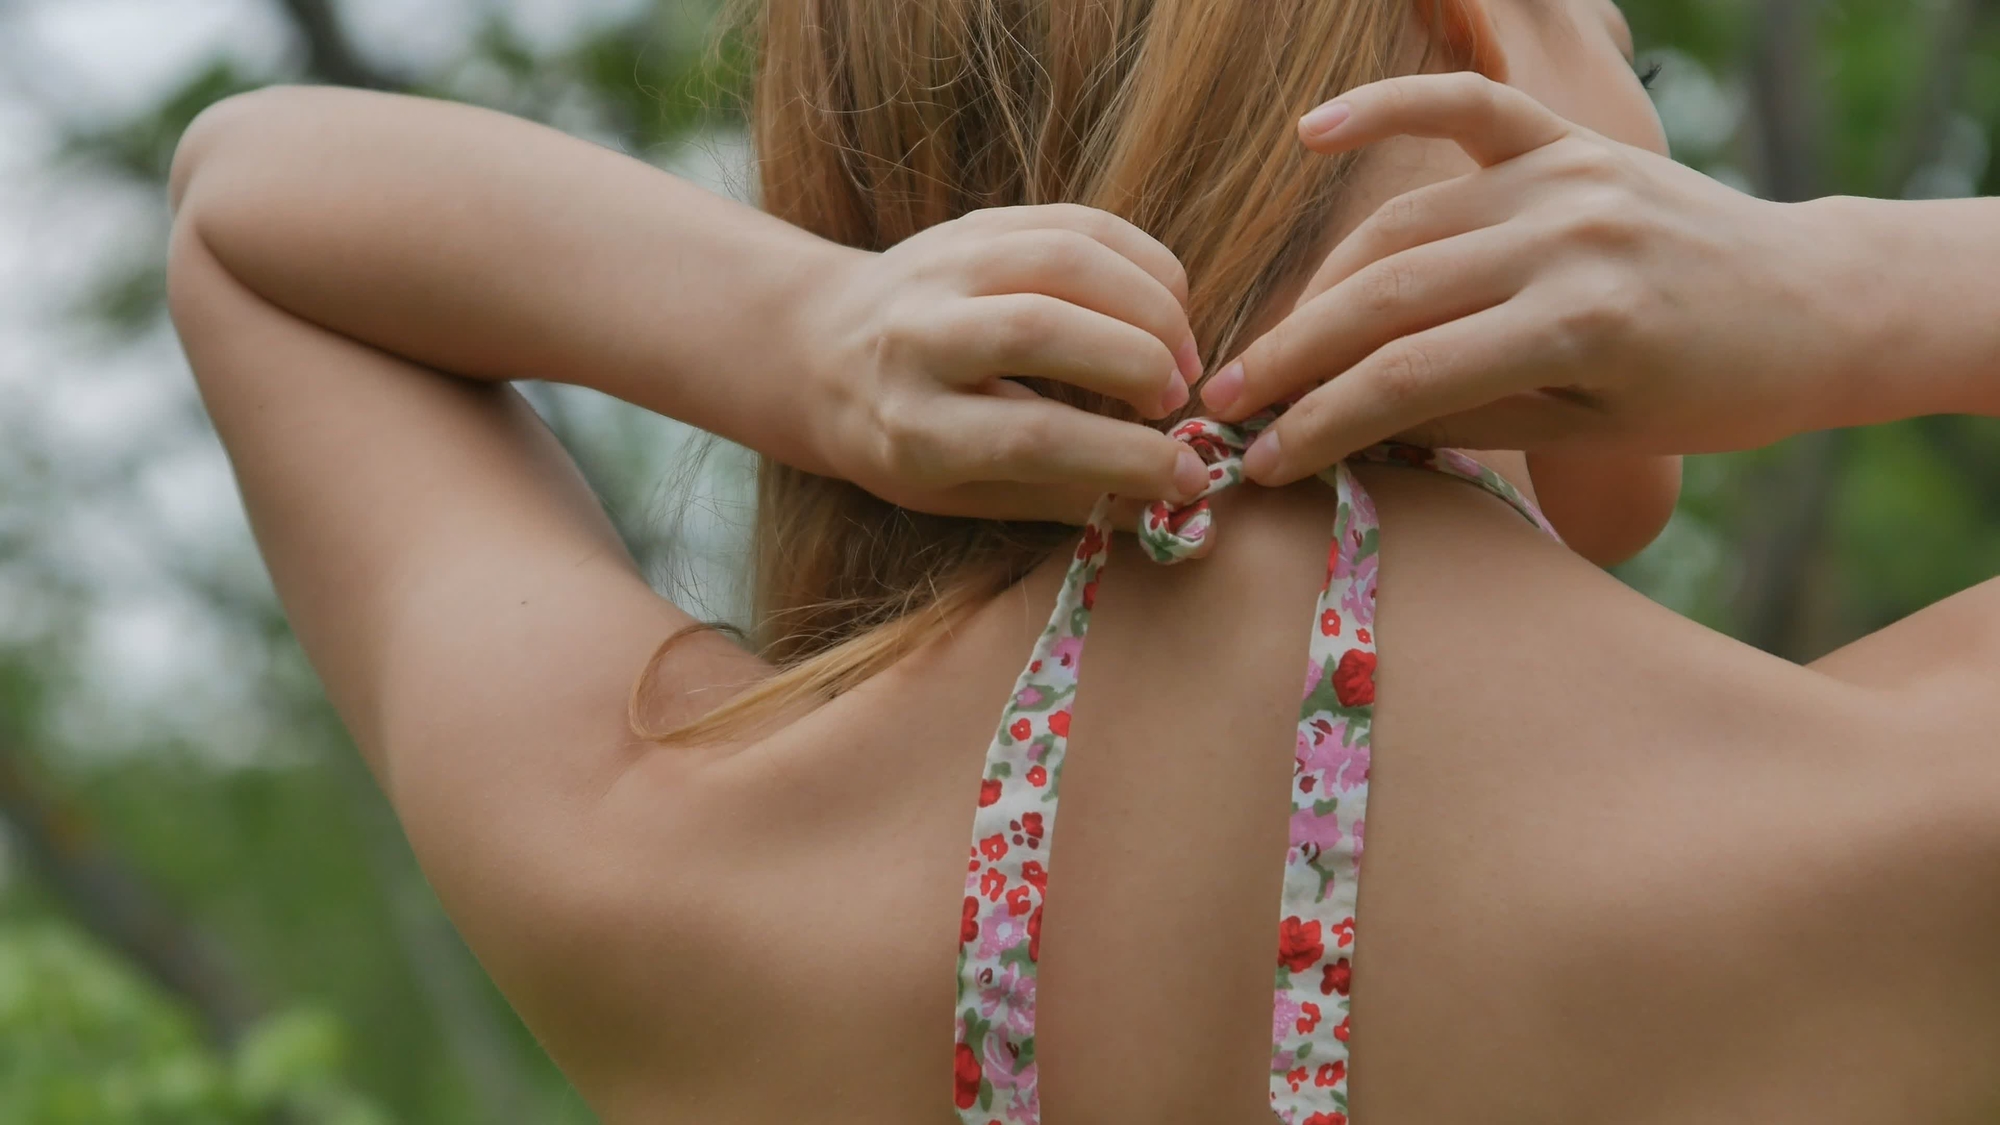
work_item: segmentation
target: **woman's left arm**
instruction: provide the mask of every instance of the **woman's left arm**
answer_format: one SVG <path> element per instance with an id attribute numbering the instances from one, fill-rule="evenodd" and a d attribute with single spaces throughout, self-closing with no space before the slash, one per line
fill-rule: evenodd
<path id="1" fill-rule="evenodd" d="M 1272 485 L 1300 478 L 1365 445 L 1394 436 L 1440 445 L 1616 455 L 1699 453 L 1750 448 L 1808 431 L 1942 413 L 2000 414 L 2000 200 L 1903 202 L 1836 197 L 1789 205 L 1750 197 L 1659 155 L 1618 143 L 1560 118 L 1519 90 L 1462 73 L 1392 78 L 1342 95 L 1351 112 L 1338 127 L 1305 138 L 1317 152 L 1342 152 L 1399 134 L 1455 140 L 1480 169 L 1391 200 L 1343 242 L 1315 283 L 1318 293 L 1210 381 L 1237 388 L 1217 413 L 1227 421 L 1307 390 L 1245 461 L 1250 477 Z M 1497 294 L 1471 315 L 1455 315 L 1471 295 Z M 1407 335 L 1382 331 L 1383 324 L 1428 325 Z"/>

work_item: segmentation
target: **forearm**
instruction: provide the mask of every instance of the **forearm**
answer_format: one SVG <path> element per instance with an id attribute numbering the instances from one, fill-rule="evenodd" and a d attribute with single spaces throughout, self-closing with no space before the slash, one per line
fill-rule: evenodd
<path id="1" fill-rule="evenodd" d="M 1823 318 L 1828 340 L 1834 341 L 1839 424 L 1871 424 L 1930 414 L 1958 413 L 2000 416 L 2000 199 L 1894 201 L 1839 197 L 1808 203 L 1831 245 L 1841 247 L 1838 266 L 1819 282 L 1830 301 Z"/>
<path id="2" fill-rule="evenodd" d="M 176 156 L 172 185 L 178 237 L 198 237 L 226 270 L 253 293 L 301 319 L 437 370 L 481 380 L 546 379 L 590 387 L 709 430 L 809 470 L 826 471 L 797 407 L 806 341 L 798 339 L 795 313 L 845 250 L 620 154 L 522 120 L 449 102 L 332 89 L 286 88 L 230 100 L 196 120 Z"/>

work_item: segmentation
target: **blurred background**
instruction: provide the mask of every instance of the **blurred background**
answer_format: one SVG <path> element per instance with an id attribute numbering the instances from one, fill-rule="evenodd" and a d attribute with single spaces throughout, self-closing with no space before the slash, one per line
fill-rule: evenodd
<path id="1" fill-rule="evenodd" d="M 176 136 L 203 106 L 229 93 L 275 82 L 330 82 L 453 97 L 532 117 L 639 156 L 721 191 L 742 192 L 748 154 L 705 56 L 712 0 L 0 0 L 0 1123 L 565 1123 L 591 1120 L 472 961 L 438 908 L 287 632 L 250 541 L 224 459 L 200 412 L 163 310 L 164 178 Z M 1788 201 L 1832 193 L 1927 197 L 2000 194 L 2000 0 L 1624 0 L 1646 63 L 1661 63 L 1655 95 L 1679 158 L 1745 190 Z M 1756 454 L 1690 459 L 1685 503 L 1664 537 L 1620 576 L 1655 599 L 1770 651 L 1806 659 L 2000 571 L 2000 422 L 1946 418 L 1800 439 Z M 732 616 L 746 481 L 741 451 L 699 448 L 685 429 L 585 392 L 535 387 L 532 396 L 590 474 L 643 563 L 715 616 Z"/>

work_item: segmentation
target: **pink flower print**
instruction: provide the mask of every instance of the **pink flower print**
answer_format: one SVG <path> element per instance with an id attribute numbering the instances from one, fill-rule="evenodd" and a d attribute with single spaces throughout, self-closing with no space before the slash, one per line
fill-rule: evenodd
<path id="1" fill-rule="evenodd" d="M 1371 494 L 1364 489 L 1358 487 L 1352 490 L 1352 508 L 1355 526 L 1363 528 L 1372 528 L 1380 526 L 1377 510 Z"/>
<path id="2" fill-rule="evenodd" d="M 979 922 L 980 938 L 977 954 L 981 960 L 997 959 L 1004 951 L 1023 944 L 1028 940 L 1027 918 L 1012 914 L 1005 899 L 991 905 Z"/>
<path id="3" fill-rule="evenodd" d="M 1300 1014 L 1300 1004 L 1285 991 L 1280 990 L 1274 993 L 1272 1042 L 1281 1044 L 1290 1034 Z M 1288 1052 L 1281 1052 L 1274 1060 L 1274 1066 L 1282 1070 L 1293 1061 L 1293 1056 Z"/>
<path id="4" fill-rule="evenodd" d="M 1312 659 L 1308 665 L 1305 682 L 1302 692 L 1302 696 L 1310 696 L 1321 681 L 1324 674 L 1324 664 Z"/>
<path id="5" fill-rule="evenodd" d="M 1355 860 L 1358 864 L 1363 852 L 1363 847 L 1365 820 L 1356 820 L 1351 829 L 1353 840 L 1353 845 L 1352 849 Z"/>
<path id="6" fill-rule="evenodd" d="M 1346 720 L 1322 713 L 1308 724 L 1313 733 L 1311 744 L 1301 753 L 1300 768 L 1309 773 L 1317 773 L 1324 777 L 1328 796 L 1335 791 L 1353 791 L 1366 782 L 1371 762 L 1370 748 L 1366 739 L 1353 739 L 1350 746 L 1350 733 Z M 1300 742 L 1306 741 L 1301 733 Z"/>
<path id="7" fill-rule="evenodd" d="M 1351 583 L 1342 594 L 1341 609 L 1349 615 L 1358 626 L 1372 625 L 1380 554 L 1376 552 L 1352 564 L 1352 576 Z"/>
<path id="8" fill-rule="evenodd" d="M 1294 812 L 1290 820 L 1290 846 L 1297 849 L 1314 848 L 1323 853 L 1338 846 L 1343 837 L 1338 817 L 1332 812 L 1322 815 L 1308 808 Z"/>
<path id="9" fill-rule="evenodd" d="M 1009 964 L 999 977 L 981 982 L 978 997 L 978 1006 L 981 1017 L 990 1021 L 1004 1008 L 1006 1018 L 996 1027 L 1015 1042 L 1024 1039 L 1034 1032 L 1035 994 L 1034 981 L 1020 973 L 1018 965 Z"/>
<path id="10" fill-rule="evenodd" d="M 1062 669 L 1070 669 L 1073 673 L 1078 663 L 1083 645 L 1082 637 L 1066 636 L 1056 641 L 1051 648 L 1050 655 Z"/>
<path id="11" fill-rule="evenodd" d="M 1034 707 L 1040 704 L 1044 697 L 1040 689 L 1033 686 L 1029 686 L 1021 689 L 1015 696 L 1016 705 L 1025 708 Z"/>
<path id="12" fill-rule="evenodd" d="M 1010 1108 L 1018 1120 L 1039 1120 L 1039 1114 L 1036 1065 L 1032 1062 L 1018 1069 L 1018 1049 L 1002 1035 L 990 1035 L 986 1038 L 983 1066 L 984 1077 L 991 1082 L 997 1096 L 1003 1092 L 1012 1093 Z"/>

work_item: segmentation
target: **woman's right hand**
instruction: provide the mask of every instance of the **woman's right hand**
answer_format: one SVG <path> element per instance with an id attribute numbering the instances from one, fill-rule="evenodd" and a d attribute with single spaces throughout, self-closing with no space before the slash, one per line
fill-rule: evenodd
<path id="1" fill-rule="evenodd" d="M 938 514 L 1079 522 L 1103 492 L 1145 500 L 1190 497 L 1206 483 L 1206 468 L 1186 446 L 1145 425 L 1103 417 L 1042 397 L 1009 377 L 1038 377 L 1085 388 L 1128 403 L 1146 418 L 1161 418 L 1184 405 L 1201 372 L 1199 354 L 1186 314 L 1187 280 L 1175 256 L 1149 235 L 1112 214 L 1075 204 L 989 208 L 934 226 L 879 254 L 842 249 L 801 323 L 811 389 L 805 404 L 819 458 L 840 476 L 900 506 Z"/>

